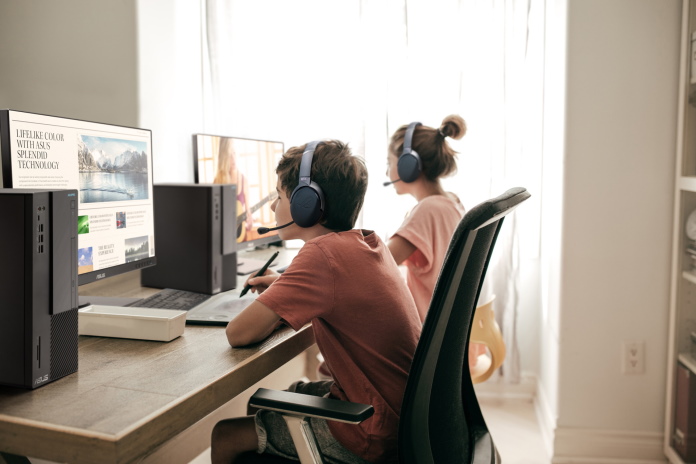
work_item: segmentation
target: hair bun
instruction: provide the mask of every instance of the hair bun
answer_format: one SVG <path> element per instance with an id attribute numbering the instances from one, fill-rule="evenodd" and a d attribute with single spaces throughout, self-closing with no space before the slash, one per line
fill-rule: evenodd
<path id="1" fill-rule="evenodd" d="M 448 136 L 456 140 L 461 139 L 465 135 L 467 128 L 466 124 L 462 117 L 456 114 L 452 114 L 444 118 L 439 129 L 439 131 L 442 135 L 446 137 Z"/>

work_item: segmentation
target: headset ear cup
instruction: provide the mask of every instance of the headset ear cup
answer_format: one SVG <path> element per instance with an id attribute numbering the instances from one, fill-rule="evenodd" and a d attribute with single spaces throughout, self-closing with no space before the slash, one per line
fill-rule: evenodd
<path id="1" fill-rule="evenodd" d="M 294 222 L 301 227 L 306 228 L 311 227 L 319 222 L 322 216 L 324 210 L 323 193 L 316 183 L 312 182 L 309 185 L 305 184 L 299 184 L 291 195 L 290 208 L 291 215 Z"/>
<path id="2" fill-rule="evenodd" d="M 419 177 L 421 169 L 421 164 L 419 156 L 415 151 L 410 151 L 412 152 L 402 154 L 398 159 L 397 170 L 399 177 L 403 182 L 409 183 L 414 181 Z"/>

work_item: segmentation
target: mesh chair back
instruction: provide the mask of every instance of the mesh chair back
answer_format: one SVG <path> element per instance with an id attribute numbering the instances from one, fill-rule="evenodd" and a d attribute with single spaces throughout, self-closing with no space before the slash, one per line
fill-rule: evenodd
<path id="1" fill-rule="evenodd" d="M 514 188 L 495 198 L 478 205 L 465 214 L 454 233 L 437 282 L 411 368 L 402 406 L 399 433 L 399 461 L 408 464 L 442 463 L 450 464 L 475 462 L 496 463 L 499 458 L 482 416 L 469 374 L 468 353 L 469 339 L 475 308 L 489 261 L 504 217 L 531 195 L 524 188 Z"/>

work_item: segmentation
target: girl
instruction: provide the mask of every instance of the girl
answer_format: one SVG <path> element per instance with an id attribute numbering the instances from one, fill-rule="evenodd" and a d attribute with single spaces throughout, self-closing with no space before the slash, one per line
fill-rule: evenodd
<path id="1" fill-rule="evenodd" d="M 456 153 L 447 142 L 445 138 L 460 139 L 466 134 L 466 123 L 459 115 L 450 115 L 443 120 L 439 128 L 428 127 L 416 122 L 401 127 L 392 135 L 389 146 L 387 175 L 391 181 L 385 185 L 392 184 L 399 195 L 409 194 L 418 201 L 400 227 L 388 241 L 388 247 L 397 264 L 406 266 L 406 281 L 415 301 L 421 321 L 425 319 L 439 274 L 453 233 L 465 213 L 465 208 L 455 194 L 443 190 L 440 178 L 456 173 Z M 469 364 L 473 367 L 477 365 L 478 356 L 486 352 L 485 344 L 472 343 L 469 348 Z"/>
<path id="2" fill-rule="evenodd" d="M 401 127 L 392 135 L 389 146 L 387 174 L 398 195 L 410 194 L 418 201 L 417 205 L 413 208 L 400 227 L 388 241 L 388 246 L 397 264 L 407 266 L 406 280 L 417 306 L 421 321 L 425 319 L 433 292 L 452 234 L 466 211 L 457 196 L 443 189 L 440 178 L 456 173 L 456 153 L 447 142 L 445 138 L 461 139 L 466 132 L 466 124 L 459 115 L 450 115 L 445 118 L 438 129 L 415 123 Z"/>

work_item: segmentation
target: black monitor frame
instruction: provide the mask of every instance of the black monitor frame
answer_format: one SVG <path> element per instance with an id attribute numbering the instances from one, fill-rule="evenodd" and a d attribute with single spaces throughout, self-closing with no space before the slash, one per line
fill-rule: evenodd
<path id="1" fill-rule="evenodd" d="M 280 145 L 280 154 L 282 155 L 285 151 L 283 142 L 278 141 L 223 135 L 204 133 L 196 133 L 192 134 L 193 152 L 194 183 L 213 183 L 213 179 L 209 178 L 203 179 L 203 175 L 199 169 L 199 159 L 203 155 L 198 153 L 199 142 L 199 137 L 209 137 L 222 138 L 241 141 L 267 143 Z M 236 251 L 250 250 L 267 245 L 281 242 L 277 230 L 267 234 L 236 243 Z M 270 186 L 270 192 L 275 193 L 275 173 L 276 163 L 271 167 L 274 177 L 272 186 Z M 262 224 L 262 226 L 271 227 L 275 226 L 275 221 Z M 266 193 L 263 199 L 267 198 L 270 193 Z M 242 221 L 237 221 L 239 227 Z M 217 159 L 213 162 L 217 163 Z"/>
<path id="2" fill-rule="evenodd" d="M 153 252 L 155 239 L 154 224 L 154 207 L 152 203 L 153 171 L 153 159 L 152 132 L 148 129 L 63 117 L 30 112 L 6 109 L 1 109 L 0 114 L 0 162 L 2 166 L 0 172 L 2 176 L 2 187 L 7 188 L 13 188 L 11 130 L 10 113 L 21 115 L 22 114 L 55 119 L 56 124 L 50 124 L 50 127 L 60 127 L 69 128 L 70 121 L 90 125 L 96 125 L 105 134 L 118 134 L 120 130 L 135 131 L 144 131 L 149 147 L 149 164 L 147 178 L 149 193 L 152 233 L 150 247 L 150 256 L 132 261 L 78 274 L 78 285 L 83 285 L 127 272 L 145 268 L 156 264 L 156 253 Z M 79 186 L 67 186 L 67 188 L 79 188 Z M 60 125 L 60 120 L 64 121 L 65 125 Z M 41 123 L 34 123 L 39 127 Z M 33 188 L 42 188 L 41 185 Z M 43 188 L 56 188 L 48 186 Z"/>

